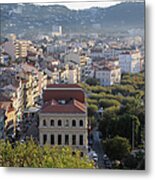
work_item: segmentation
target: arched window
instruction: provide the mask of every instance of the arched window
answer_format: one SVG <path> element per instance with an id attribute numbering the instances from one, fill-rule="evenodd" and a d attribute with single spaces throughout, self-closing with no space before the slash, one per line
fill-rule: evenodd
<path id="1" fill-rule="evenodd" d="M 80 120 L 79 124 L 81 128 L 82 126 L 83 128 L 83 120 Z"/>
<path id="2" fill-rule="evenodd" d="M 54 126 L 54 120 L 52 118 L 51 122 L 51 126 Z"/>
<path id="3" fill-rule="evenodd" d="M 58 126 L 61 126 L 62 125 L 62 121 L 60 120 L 58 120 Z"/>
<path id="4" fill-rule="evenodd" d="M 47 138 L 47 134 L 43 134 L 43 144 L 46 144 Z"/>
<path id="5" fill-rule="evenodd" d="M 72 126 L 75 127 L 76 127 L 76 120 L 72 120 Z"/>
<path id="6" fill-rule="evenodd" d="M 43 122 L 43 126 L 46 126 L 46 120 L 44 118 Z"/>
<path id="7" fill-rule="evenodd" d="M 68 127 L 69 125 L 69 120 L 66 120 L 65 123 L 65 127 Z"/>

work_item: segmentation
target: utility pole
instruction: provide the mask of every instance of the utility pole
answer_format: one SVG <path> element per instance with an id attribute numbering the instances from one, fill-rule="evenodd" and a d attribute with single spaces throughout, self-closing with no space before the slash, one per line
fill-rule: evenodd
<path id="1" fill-rule="evenodd" d="M 135 135 L 134 131 L 135 127 L 134 128 L 135 124 L 133 120 L 132 121 L 132 150 L 134 150 L 134 139 Z"/>

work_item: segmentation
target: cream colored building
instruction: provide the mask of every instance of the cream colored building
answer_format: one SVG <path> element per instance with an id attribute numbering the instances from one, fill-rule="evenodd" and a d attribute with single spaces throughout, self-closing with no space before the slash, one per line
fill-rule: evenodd
<path id="1" fill-rule="evenodd" d="M 114 84 L 119 84 L 121 80 L 121 70 L 119 66 L 113 66 L 111 67 L 102 67 L 97 69 L 95 74 L 95 78 L 99 80 L 100 81 L 100 85 L 103 86 L 110 86 Z"/>
<path id="2" fill-rule="evenodd" d="M 80 150 L 82 155 L 83 153 L 87 153 L 87 143 L 88 145 L 87 138 L 87 129 L 88 124 L 87 119 L 87 108 L 85 102 L 85 98 L 83 90 L 77 85 L 69 85 L 65 84 L 61 85 L 60 84 L 58 85 L 49 85 L 46 90 L 45 90 L 43 95 L 44 101 L 44 105 L 41 110 L 39 114 L 39 133 L 40 145 L 49 144 L 53 146 L 57 145 L 61 147 L 65 146 L 69 146 L 73 148 L 73 153 L 74 151 L 75 150 Z"/>
<path id="3" fill-rule="evenodd" d="M 24 102 L 24 106 L 26 109 L 31 107 L 35 106 L 36 103 L 38 99 L 42 94 L 43 89 L 46 87 L 47 83 L 47 76 L 43 71 L 39 71 L 38 69 L 33 66 L 26 63 L 22 63 L 24 64 L 21 64 L 17 67 L 18 77 L 22 79 L 22 82 L 24 86 Z"/>
<path id="4" fill-rule="evenodd" d="M 129 52 L 131 51 L 128 52 L 124 52 L 119 55 L 119 62 L 121 69 L 121 73 L 139 73 L 141 70 L 141 54 L 139 50 Z"/>
<path id="5" fill-rule="evenodd" d="M 28 45 L 28 41 L 22 40 L 16 40 L 15 45 L 15 52 L 16 58 L 23 58 L 27 56 Z"/>
<path id="6" fill-rule="evenodd" d="M 25 58 L 27 55 L 27 53 L 29 45 L 32 42 L 25 40 L 13 40 L 15 41 L 10 40 L 10 41 L 4 43 L 2 46 L 6 53 L 8 53 L 11 57 L 12 60 L 14 60 L 18 58 Z"/>

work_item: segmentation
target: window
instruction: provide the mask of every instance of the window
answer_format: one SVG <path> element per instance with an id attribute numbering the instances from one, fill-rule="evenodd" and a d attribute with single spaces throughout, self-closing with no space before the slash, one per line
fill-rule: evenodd
<path id="1" fill-rule="evenodd" d="M 65 123 L 65 127 L 68 127 L 69 125 L 69 120 L 66 120 Z"/>
<path id="2" fill-rule="evenodd" d="M 69 135 L 65 135 L 65 145 L 69 145 Z"/>
<path id="3" fill-rule="evenodd" d="M 61 145 L 62 143 L 62 137 L 59 133 L 58 138 L 58 145 Z"/>
<path id="4" fill-rule="evenodd" d="M 79 124 L 81 128 L 82 126 L 83 128 L 83 120 L 80 120 Z"/>
<path id="5" fill-rule="evenodd" d="M 76 135 L 72 135 L 72 145 L 76 145 Z"/>
<path id="6" fill-rule="evenodd" d="M 43 144 L 46 144 L 47 139 L 47 135 L 45 134 L 43 134 Z"/>
<path id="7" fill-rule="evenodd" d="M 54 120 L 51 120 L 51 126 L 54 126 Z"/>
<path id="8" fill-rule="evenodd" d="M 72 126 L 75 127 L 76 127 L 76 120 L 72 120 Z"/>
<path id="9" fill-rule="evenodd" d="M 79 144 L 82 145 L 83 145 L 83 135 L 80 135 Z"/>
<path id="10" fill-rule="evenodd" d="M 54 135 L 52 133 L 51 138 L 51 145 L 54 145 Z"/>
<path id="11" fill-rule="evenodd" d="M 61 126 L 62 125 L 62 121 L 60 120 L 58 120 L 58 126 Z"/>
<path id="12" fill-rule="evenodd" d="M 84 153 L 82 152 L 80 152 L 80 156 L 83 157 L 84 155 Z"/>
<path id="13" fill-rule="evenodd" d="M 43 122 L 43 126 L 46 126 L 46 120 L 44 118 Z"/>

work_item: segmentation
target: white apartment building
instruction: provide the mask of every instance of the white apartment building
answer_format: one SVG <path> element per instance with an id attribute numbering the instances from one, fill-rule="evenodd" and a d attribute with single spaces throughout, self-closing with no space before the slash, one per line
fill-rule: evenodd
<path id="1" fill-rule="evenodd" d="M 93 77 L 92 70 L 92 59 L 90 57 L 84 56 L 80 56 L 80 60 L 81 74 L 81 80 L 84 81 L 89 77 Z"/>
<path id="2" fill-rule="evenodd" d="M 61 36 L 62 34 L 62 26 L 53 25 L 52 28 L 52 36 Z"/>
<path id="3" fill-rule="evenodd" d="M 134 52 L 129 52 L 121 53 L 119 56 L 119 62 L 121 69 L 121 73 L 139 73 L 141 70 L 141 61 L 140 63 L 141 56 L 140 51 L 136 51 Z"/>
<path id="4" fill-rule="evenodd" d="M 106 66 L 108 67 L 102 67 L 97 69 L 95 73 L 95 78 L 99 80 L 100 81 L 100 85 L 103 86 L 110 86 L 114 84 L 119 84 L 121 79 L 121 70 L 119 66 L 113 67 L 115 66 L 108 66 L 110 67 Z"/>

